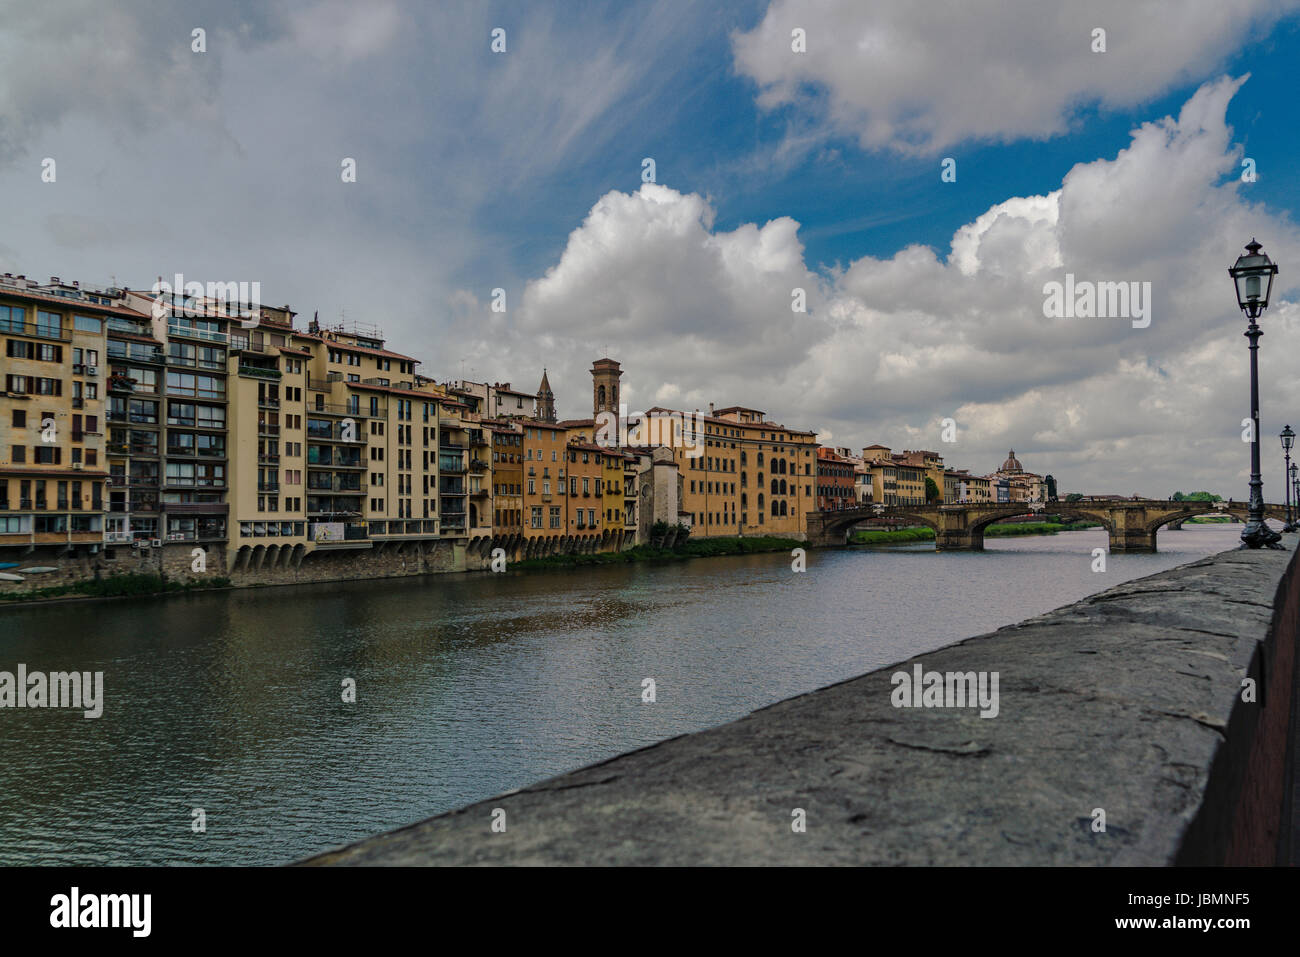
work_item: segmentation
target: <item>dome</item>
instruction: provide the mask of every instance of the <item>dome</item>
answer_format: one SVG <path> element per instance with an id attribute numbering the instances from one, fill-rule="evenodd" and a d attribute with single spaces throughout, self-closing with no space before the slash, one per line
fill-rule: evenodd
<path id="1" fill-rule="evenodd" d="M 1000 471 L 1005 472 L 1018 472 L 1023 471 L 1021 463 L 1015 456 L 1014 449 L 1009 451 L 1008 457 L 1001 467 Z"/>

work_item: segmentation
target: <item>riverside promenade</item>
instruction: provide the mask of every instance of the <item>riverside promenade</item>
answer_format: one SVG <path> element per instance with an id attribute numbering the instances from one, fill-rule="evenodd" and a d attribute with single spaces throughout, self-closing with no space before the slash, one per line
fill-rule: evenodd
<path id="1" fill-rule="evenodd" d="M 1295 564 L 1297 535 L 1285 535 L 1286 551 L 1229 551 L 1113 588 L 1052 612 L 759 710 L 733 723 L 673 739 L 308 859 L 306 865 L 1067 865 L 1281 864 L 1297 862 L 1295 817 L 1295 662 L 1300 590 Z M 997 717 L 982 718 L 978 707 L 894 707 L 892 675 L 923 671 L 999 673 Z M 807 830 L 792 828 L 802 810 Z M 504 812 L 505 832 L 492 828 Z"/>

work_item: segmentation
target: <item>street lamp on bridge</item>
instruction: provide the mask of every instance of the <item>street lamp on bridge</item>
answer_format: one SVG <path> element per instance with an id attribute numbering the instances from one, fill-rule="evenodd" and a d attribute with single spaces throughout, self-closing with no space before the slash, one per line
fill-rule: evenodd
<path id="1" fill-rule="evenodd" d="M 1300 509 L 1300 466 L 1293 462 L 1290 467 L 1291 486 L 1295 494 L 1295 499 L 1298 509 Z"/>
<path id="2" fill-rule="evenodd" d="M 1289 465 L 1288 474 L 1290 486 L 1296 493 L 1294 499 L 1296 511 L 1291 524 L 1292 531 L 1300 527 L 1300 465 L 1294 462 Z"/>
<path id="3" fill-rule="evenodd" d="M 1279 269 L 1261 249 L 1261 245 L 1253 239 L 1229 271 L 1234 281 L 1239 306 L 1250 320 L 1246 334 L 1249 341 L 1250 361 L 1252 442 L 1248 521 L 1241 537 L 1244 546 L 1253 549 L 1264 547 L 1281 549 L 1279 534 L 1265 524 L 1260 468 L 1258 362 L 1258 339 L 1263 334 L 1255 320 L 1267 309 L 1273 279 Z"/>
<path id="4" fill-rule="evenodd" d="M 1294 444 L 1296 434 L 1288 424 L 1284 428 L 1280 436 L 1285 458 L 1284 481 L 1284 487 L 1286 491 L 1286 512 L 1287 518 L 1284 530 L 1288 532 L 1293 531 L 1296 527 L 1293 518 L 1291 502 L 1292 466 L 1290 459 L 1290 451 Z M 1299 500 L 1296 505 L 1300 505 Z"/>

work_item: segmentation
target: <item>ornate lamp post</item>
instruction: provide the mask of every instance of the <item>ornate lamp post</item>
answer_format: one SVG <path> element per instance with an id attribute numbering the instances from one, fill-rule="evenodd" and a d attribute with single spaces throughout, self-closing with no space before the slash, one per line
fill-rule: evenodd
<path id="1" fill-rule="evenodd" d="M 1295 438 L 1295 433 L 1287 424 L 1280 435 L 1285 458 L 1284 485 L 1286 492 L 1286 512 L 1287 518 L 1284 530 L 1288 532 L 1293 531 L 1296 527 L 1293 519 L 1291 503 L 1291 478 L 1293 477 L 1291 472 L 1290 451 L 1294 444 Z"/>
<path id="2" fill-rule="evenodd" d="M 1288 469 L 1289 487 L 1294 490 L 1300 487 L 1300 465 L 1292 461 Z M 1293 500 L 1295 504 L 1295 510 L 1291 524 L 1291 530 L 1300 529 L 1300 492 L 1297 492 Z"/>
<path id="3" fill-rule="evenodd" d="M 1293 462 L 1291 464 L 1291 488 L 1296 494 L 1296 505 L 1300 507 L 1300 466 Z"/>
<path id="4" fill-rule="evenodd" d="M 1234 281 L 1239 306 L 1249 319 L 1246 335 L 1249 341 L 1251 385 L 1251 420 L 1253 427 L 1253 439 L 1251 447 L 1251 471 L 1248 521 L 1241 535 L 1243 547 L 1252 548 L 1268 547 L 1281 549 L 1279 534 L 1268 527 L 1264 520 L 1264 508 L 1260 470 L 1258 360 L 1258 339 L 1263 334 L 1255 320 L 1267 309 L 1272 282 L 1279 269 L 1261 249 L 1261 245 L 1252 238 L 1252 242 L 1246 245 L 1246 252 L 1240 256 L 1229 272 Z"/>

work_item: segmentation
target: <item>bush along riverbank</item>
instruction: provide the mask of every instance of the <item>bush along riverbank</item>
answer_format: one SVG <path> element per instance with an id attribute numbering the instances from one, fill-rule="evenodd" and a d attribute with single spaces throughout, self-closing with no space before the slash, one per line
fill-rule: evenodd
<path id="1" fill-rule="evenodd" d="M 99 579 L 69 583 L 0 594 L 0 600 L 14 602 L 69 597 L 106 598 L 119 597 L 135 597 L 228 587 L 232 584 L 228 578 L 218 577 L 190 583 L 169 580 L 156 575 L 142 574 L 119 574 Z"/>
<path id="2" fill-rule="evenodd" d="M 1066 523 L 1054 522 L 1027 522 L 1023 523 L 993 524 L 984 529 L 985 537 L 1007 537 L 1031 535 L 1051 535 L 1061 531 L 1071 531 L 1100 527 L 1099 523 L 1079 522 Z M 853 534 L 850 543 L 857 545 L 876 545 L 905 544 L 934 540 L 934 531 L 927 527 L 911 527 L 895 530 L 859 530 Z"/>
<path id="3" fill-rule="evenodd" d="M 655 547 L 651 545 L 641 545 L 622 551 L 550 556 L 511 563 L 510 568 L 524 570 L 579 566 L 616 564 L 647 561 L 654 562 L 683 560 L 693 558 L 783 551 L 788 553 L 795 548 L 807 547 L 805 543 L 793 539 L 766 537 L 713 538 L 680 542 L 670 547 Z"/>

